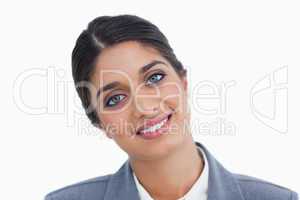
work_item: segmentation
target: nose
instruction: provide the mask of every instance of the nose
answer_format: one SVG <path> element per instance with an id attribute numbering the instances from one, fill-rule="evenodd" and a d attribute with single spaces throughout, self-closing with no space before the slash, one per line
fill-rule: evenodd
<path id="1" fill-rule="evenodd" d="M 158 115 L 160 110 L 159 105 L 160 107 L 160 98 L 158 97 L 148 96 L 137 96 L 139 97 L 135 97 L 135 107 L 134 116 L 137 118 L 145 117 L 146 118 L 150 118 L 154 117 Z"/>

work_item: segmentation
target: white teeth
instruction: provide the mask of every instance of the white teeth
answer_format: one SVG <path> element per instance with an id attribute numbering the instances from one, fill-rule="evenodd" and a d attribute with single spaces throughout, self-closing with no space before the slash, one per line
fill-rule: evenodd
<path id="1" fill-rule="evenodd" d="M 141 133 L 150 132 L 154 132 L 160 128 L 167 122 L 168 118 L 165 119 L 159 123 L 155 125 L 141 131 Z"/>

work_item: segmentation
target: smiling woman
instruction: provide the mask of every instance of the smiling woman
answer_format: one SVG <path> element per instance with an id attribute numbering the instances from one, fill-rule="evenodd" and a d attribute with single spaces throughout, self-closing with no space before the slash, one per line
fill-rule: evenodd
<path id="1" fill-rule="evenodd" d="M 96 88 L 97 93 L 91 92 L 91 98 L 96 100 L 92 106 L 96 109 L 96 116 L 100 118 L 99 125 L 105 129 L 105 133 L 116 141 L 122 149 L 130 155 L 132 162 L 143 160 L 155 160 L 168 155 L 181 146 L 185 141 L 183 137 L 183 129 L 187 112 L 177 112 L 180 110 L 186 110 L 186 101 L 181 103 L 181 100 L 186 100 L 186 77 L 178 74 L 167 59 L 162 56 L 157 50 L 142 43 L 135 41 L 123 41 L 122 43 L 116 44 L 103 50 L 97 59 L 93 73 L 90 79 L 91 82 Z M 162 135 L 163 129 L 168 130 L 170 123 L 179 126 L 173 130 L 171 135 Z M 151 148 L 146 151 L 140 151 L 151 143 Z M 146 138 L 157 138 L 157 140 L 143 140 Z M 143 130 L 139 129 L 143 126 Z M 187 134 L 189 138 L 191 134 Z M 98 88 L 104 88 L 99 90 Z"/>
<path id="2" fill-rule="evenodd" d="M 136 16 L 128 15 L 98 17 L 89 23 L 87 29 L 82 32 L 76 42 L 72 55 L 72 67 L 75 86 L 87 115 L 93 125 L 102 130 L 109 138 L 113 139 L 122 150 L 127 153 L 128 159 L 116 173 L 92 179 L 68 186 L 50 193 L 46 196 L 47 200 L 75 199 L 80 200 L 96 200 L 104 199 L 109 200 L 124 199 L 128 200 L 147 199 L 206 199 L 210 200 L 223 199 L 229 200 L 280 199 L 297 199 L 297 195 L 290 190 L 261 180 L 231 173 L 222 167 L 202 144 L 194 141 L 190 128 L 190 110 L 188 102 L 188 84 L 186 74 L 186 70 L 175 55 L 167 39 L 153 23 Z"/>

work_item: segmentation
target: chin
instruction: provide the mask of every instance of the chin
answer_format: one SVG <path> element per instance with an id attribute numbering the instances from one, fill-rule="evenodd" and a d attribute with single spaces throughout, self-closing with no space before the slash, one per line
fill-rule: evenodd
<path id="1" fill-rule="evenodd" d="M 170 156 L 173 153 L 177 151 L 177 149 L 181 148 L 184 142 L 184 138 L 182 134 L 178 133 L 174 133 L 172 134 L 167 134 L 160 138 L 160 140 L 152 141 L 151 140 L 151 144 L 148 142 L 139 143 L 139 148 L 136 149 L 134 157 L 138 157 L 138 159 L 143 160 L 155 160 Z"/>

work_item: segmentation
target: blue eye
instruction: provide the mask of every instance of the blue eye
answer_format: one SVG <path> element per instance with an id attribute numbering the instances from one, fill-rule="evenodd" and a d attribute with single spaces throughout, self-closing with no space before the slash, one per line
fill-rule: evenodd
<path id="1" fill-rule="evenodd" d="M 125 98 L 125 95 L 121 95 L 123 94 L 119 95 L 115 95 L 109 98 L 105 105 L 107 107 L 112 107 L 118 104 L 119 102 L 120 101 Z"/>
<path id="2" fill-rule="evenodd" d="M 165 76 L 165 74 L 161 73 L 156 73 L 154 74 L 147 80 L 146 85 L 151 84 L 149 85 L 154 84 L 162 80 Z"/>

